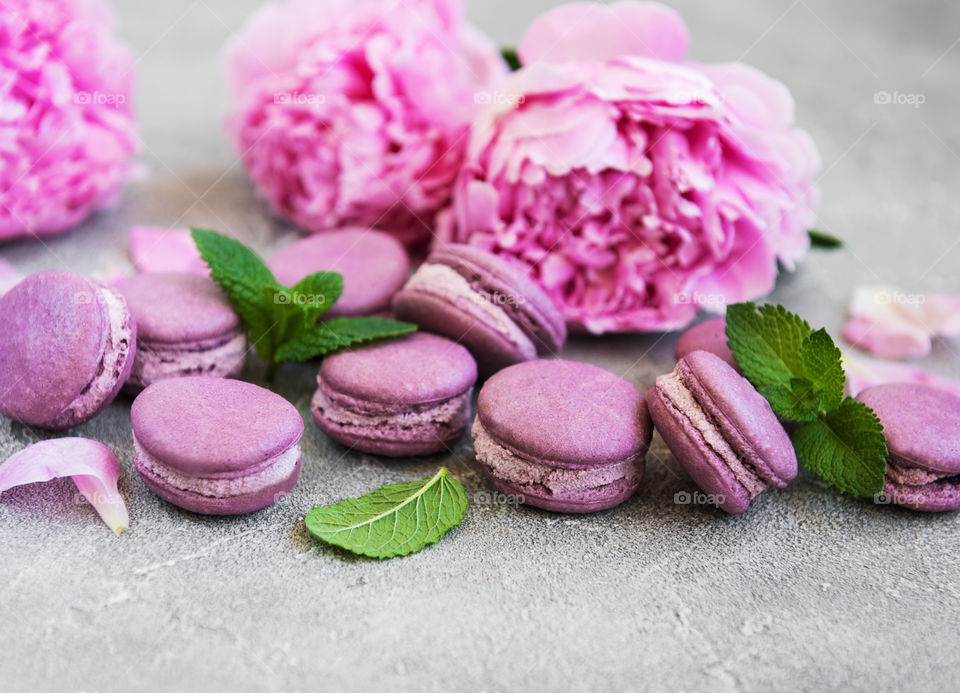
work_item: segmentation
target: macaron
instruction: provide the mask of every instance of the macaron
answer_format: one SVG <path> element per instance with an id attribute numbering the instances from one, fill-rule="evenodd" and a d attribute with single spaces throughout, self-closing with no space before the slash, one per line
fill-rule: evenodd
<path id="1" fill-rule="evenodd" d="M 695 351 L 706 351 L 717 355 L 739 372 L 739 367 L 728 345 L 728 339 L 725 332 L 726 328 L 726 319 L 722 317 L 716 317 L 700 323 L 690 328 L 682 334 L 678 340 L 675 351 L 675 356 L 677 361 Z"/>
<path id="2" fill-rule="evenodd" d="M 917 510 L 930 511 L 946 511 L 960 509 L 960 397 L 947 391 L 926 385 L 907 383 L 877 385 L 862 391 L 856 398 L 872 409 L 883 424 L 889 453 L 884 494 L 890 502 Z"/>
<path id="3" fill-rule="evenodd" d="M 133 402 L 131 416 L 135 452 L 134 464 L 145 485 L 160 497 L 179 507 L 201 514 L 232 515 L 250 512 L 269 506 L 292 489 L 297 481 L 301 467 L 300 439 L 304 428 L 303 420 L 294 406 L 275 393 L 255 385 L 237 380 L 190 376 L 162 380 L 146 388 Z"/>
<path id="4" fill-rule="evenodd" d="M 342 274 L 344 286 L 342 295 L 326 315 L 330 317 L 345 317 L 366 316 L 388 310 L 393 296 L 403 285 L 410 273 L 410 261 L 404 246 L 392 236 L 376 230 L 356 228 L 320 232 L 297 241 L 276 253 L 267 263 L 280 284 L 292 286 L 305 277 L 316 272 L 329 271 Z"/>
<path id="5" fill-rule="evenodd" d="M 705 351 L 695 351 L 682 358 L 673 372 L 659 377 L 646 397 L 654 424 L 669 448 L 696 484 L 724 510 L 736 514 L 746 511 L 752 499 L 770 485 L 784 487 L 797 475 L 797 460 L 790 439 L 766 400 L 722 358 Z"/>
<path id="6" fill-rule="evenodd" d="M 614 507 L 633 495 L 641 483 L 652 427 L 643 397 L 629 381 L 594 365 L 562 360 L 537 360 L 509 366 L 491 377 L 481 388 L 472 435 L 477 459 L 485 475 L 497 489 L 529 505 L 557 512 L 586 513 Z"/>
<path id="7" fill-rule="evenodd" d="M 114 399 L 129 374 L 136 350 L 136 328 L 125 300 L 119 292 L 97 281 L 89 280 L 67 271 L 55 270 L 30 275 L 0 298 L 0 414 L 30 426 L 56 430 L 69 428 L 92 419 Z"/>
<path id="8" fill-rule="evenodd" d="M 137 350 L 126 386 L 127 390 L 135 392 L 165 378 L 198 375 L 217 377 L 234 377 L 242 371 L 246 355 L 247 343 L 242 323 L 219 287 L 208 277 L 182 273 L 147 273 L 124 278 L 115 287 L 124 295 L 137 326 Z"/>
<path id="9" fill-rule="evenodd" d="M 446 336 L 465 345 L 476 358 L 481 376 L 486 377 L 507 366 L 537 358 L 538 354 L 557 354 L 563 347 L 567 333 L 562 315 L 540 286 L 521 269 L 500 257 L 476 247 L 464 245 L 447 245 L 436 249 L 416 271 L 392 302 L 397 318 L 418 324 L 422 329 Z"/>
<path id="10" fill-rule="evenodd" d="M 472 389 L 477 377 L 477 366 L 472 356 L 463 346 L 436 335 L 418 332 L 401 338 L 376 343 L 331 355 L 323 360 L 318 376 L 318 388 L 312 402 L 312 412 L 318 427 L 331 438 L 355 450 L 387 456 L 425 455 L 447 450 L 463 436 L 470 419 Z"/>

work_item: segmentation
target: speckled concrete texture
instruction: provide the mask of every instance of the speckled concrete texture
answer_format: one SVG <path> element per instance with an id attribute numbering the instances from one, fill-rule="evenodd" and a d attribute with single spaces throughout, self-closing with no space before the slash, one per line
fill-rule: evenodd
<path id="1" fill-rule="evenodd" d="M 131 530 L 116 539 L 66 480 L 16 489 L 0 497 L 0 624 L 0 687 L 5 691 L 366 691 L 585 691 L 952 690 L 960 663 L 960 516 L 932 515 L 842 498 L 805 472 L 786 490 L 769 490 L 738 518 L 698 504 L 691 482 L 655 436 L 642 489 L 618 509 L 578 518 L 516 507 L 485 483 L 466 439 L 451 454 L 400 462 L 347 452 L 324 437 L 308 419 L 316 366 L 281 367 L 274 385 L 307 419 L 302 480 L 290 496 L 262 513 L 236 518 L 201 517 L 181 511 L 150 494 L 133 471 L 128 397 L 74 433 L 99 439 L 114 449 L 126 473 L 120 487 L 130 506 Z M 691 26 L 695 59 L 745 59 L 789 83 L 797 99 L 799 120 L 816 138 L 824 158 L 819 226 L 848 239 L 853 252 L 812 255 L 797 274 L 782 281 L 773 297 L 837 334 L 846 302 L 857 283 L 892 282 L 904 290 L 960 290 L 958 76 L 960 69 L 960 5 L 944 0 L 738 0 L 734 2 L 674 1 Z M 25 271 L 64 267 L 88 273 L 128 269 L 125 230 L 134 223 L 228 228 L 266 253 L 284 244 L 293 230 L 264 213 L 220 131 L 228 103 L 219 64 L 219 48 L 255 6 L 253 0 L 169 0 L 163 3 L 117 2 L 120 32 L 140 57 L 139 102 L 147 177 L 129 187 L 123 205 L 59 239 L 0 246 L 0 255 Z M 461 528 L 417 555 L 380 563 L 319 545 L 306 534 L 302 519 L 312 506 L 434 473 L 444 463 L 465 484 L 471 504 Z M 573 338 L 562 356 L 607 367 L 646 391 L 658 374 L 671 370 L 675 335 Z M 547 0 L 473 0 L 471 16 L 500 41 L 511 43 Z M 941 374 L 960 377 L 960 344 L 939 342 L 928 366 Z M 36 439 L 32 432 L 3 420 L 0 424 L 0 458 Z M 922 94 L 922 106 L 898 105 L 895 94 Z M 245 376 L 259 382 L 263 369 L 253 363 Z M 890 92 L 892 104 L 874 103 L 877 92 Z"/>

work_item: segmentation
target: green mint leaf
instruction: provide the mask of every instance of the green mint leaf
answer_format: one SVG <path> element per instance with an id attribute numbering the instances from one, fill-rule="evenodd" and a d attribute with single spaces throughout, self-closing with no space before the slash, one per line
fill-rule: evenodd
<path id="1" fill-rule="evenodd" d="M 344 347 L 375 340 L 405 335 L 416 330 L 416 324 L 372 317 L 366 318 L 336 318 L 320 323 L 280 346 L 275 355 L 275 362 L 303 361 L 331 353 Z"/>
<path id="2" fill-rule="evenodd" d="M 812 382 L 804 378 L 792 378 L 788 386 L 780 385 L 772 385 L 762 388 L 760 392 L 770 404 L 772 409 L 781 417 L 797 422 L 807 422 L 814 421 L 823 408 L 820 394 L 814 387 Z"/>
<path id="3" fill-rule="evenodd" d="M 347 499 L 331 506 L 318 506 L 309 511 L 305 520 L 308 531 L 320 540 L 358 554 L 380 559 L 402 556 L 417 552 L 441 539 L 448 531 L 461 523 L 467 507 L 467 499 L 462 485 L 447 474 L 448 470 L 444 467 L 433 477 L 417 481 L 387 485 L 362 497 Z"/>
<path id="4" fill-rule="evenodd" d="M 809 229 L 808 233 L 811 243 L 811 247 L 815 249 L 828 250 L 834 250 L 845 247 L 845 243 L 839 238 L 823 231 L 815 229 Z"/>
<path id="5" fill-rule="evenodd" d="M 812 331 L 808 323 L 798 316 L 787 311 L 781 306 L 764 305 L 759 308 L 753 303 L 742 303 L 728 306 L 726 331 L 729 346 L 745 377 L 759 390 L 774 386 L 781 386 L 789 389 L 791 379 L 805 377 L 801 356 L 801 347 L 804 340 Z"/>
<path id="6" fill-rule="evenodd" d="M 292 287 L 292 296 L 294 301 L 305 308 L 306 326 L 311 326 L 324 314 L 328 312 L 343 293 L 343 276 L 335 272 L 318 272 L 305 277 Z"/>
<path id="7" fill-rule="evenodd" d="M 842 364 L 842 354 L 824 328 L 810 334 L 802 343 L 800 354 L 804 378 L 811 383 L 811 389 L 819 395 L 819 411 L 836 409 L 840 406 L 844 396 L 845 374 Z"/>
<path id="8" fill-rule="evenodd" d="M 272 357 L 274 345 L 270 335 L 275 328 L 274 312 L 263 300 L 263 286 L 276 286 L 276 281 L 271 271 L 253 251 L 238 241 L 213 231 L 191 228 L 191 235 L 203 259 L 210 268 L 211 277 L 221 288 L 247 328 L 248 337 L 260 356 L 268 359 Z"/>
<path id="9" fill-rule="evenodd" d="M 511 71 L 518 71 L 522 66 L 517 50 L 513 47 L 505 47 L 501 49 L 501 54 Z"/>
<path id="10" fill-rule="evenodd" d="M 840 491 L 858 497 L 873 497 L 883 491 L 886 468 L 887 448 L 882 425 L 873 411 L 862 403 L 848 397 L 839 407 L 814 421 L 803 425 L 794 433 L 793 442 L 799 461 L 809 470 Z"/>

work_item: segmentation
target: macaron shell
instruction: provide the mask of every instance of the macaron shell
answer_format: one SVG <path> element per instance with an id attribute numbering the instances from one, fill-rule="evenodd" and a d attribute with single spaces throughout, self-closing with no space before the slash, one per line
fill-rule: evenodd
<path id="1" fill-rule="evenodd" d="M 437 247 L 427 259 L 428 263 L 443 264 L 452 268 L 488 293 L 503 296 L 502 306 L 538 347 L 538 351 L 544 355 L 555 355 L 562 349 L 567 336 L 566 326 L 562 314 L 540 285 L 526 273 L 526 269 L 478 247 L 459 244 L 449 244 Z"/>
<path id="2" fill-rule="evenodd" d="M 907 486 L 894 483 L 888 479 L 885 484 L 884 491 L 885 497 L 895 504 L 915 510 L 930 512 L 946 512 L 960 509 L 960 486 L 956 483 L 941 481 L 931 483 L 921 486 Z"/>
<path id="3" fill-rule="evenodd" d="M 896 459 L 900 465 L 948 474 L 960 474 L 960 397 L 940 389 L 918 384 L 899 383 L 882 385 L 867 388 L 856 397 L 875 412 L 883 424 L 891 459 Z"/>
<path id="4" fill-rule="evenodd" d="M 338 272 L 344 276 L 344 293 L 326 316 L 328 317 L 369 315 L 387 309 L 394 294 L 402 287 L 410 273 L 410 260 L 402 244 L 392 236 L 376 230 L 360 228 L 349 228 L 321 232 L 297 241 L 275 254 L 267 263 L 281 284 L 292 286 L 308 275 L 322 271 Z"/>
<path id="5" fill-rule="evenodd" d="M 478 416 L 484 427 L 497 442 L 522 457 L 559 467 L 603 466 L 616 463 L 646 452 L 652 433 L 652 427 L 643 397 L 632 384 L 616 375 L 594 365 L 562 360 L 538 360 L 515 365 L 498 372 L 485 383 L 478 398 Z"/>
<path id="6" fill-rule="evenodd" d="M 137 324 L 139 339 L 149 343 L 182 344 L 207 340 L 238 332 L 243 328 L 240 321 L 226 297 L 213 280 L 207 277 L 190 274 L 172 273 L 147 273 L 124 278 L 115 285 L 124 296 Z"/>
<path id="7" fill-rule="evenodd" d="M 136 464 L 137 471 L 146 486 L 159 497 L 179 507 L 195 513 L 211 515 L 238 515 L 256 511 L 272 505 L 294 488 L 298 480 L 303 461 L 299 459 L 294 470 L 286 479 L 252 493 L 222 498 L 211 497 L 177 488 L 166 483 L 140 464 Z"/>
<path id="8" fill-rule="evenodd" d="M 256 469 L 292 446 L 300 439 L 304 426 L 303 419 L 293 405 L 271 391 L 242 381 L 196 376 L 163 380 L 148 387 L 134 401 L 131 412 L 132 431 L 142 447 L 169 467 L 186 476 L 224 478 L 240 476 Z"/>
<path id="9" fill-rule="evenodd" d="M 32 274 L 0 298 L 0 410 L 5 415 L 29 425 L 40 426 L 54 419 L 77 399 L 97 374 L 104 355 L 108 326 L 104 308 L 98 300 L 98 286 L 71 272 L 55 270 Z"/>
<path id="10" fill-rule="evenodd" d="M 700 323 L 692 327 L 683 333 L 678 340 L 675 351 L 675 357 L 677 361 L 695 351 L 706 351 L 712 353 L 721 358 L 733 368 L 739 371 L 739 367 L 728 345 L 728 339 L 725 333 L 726 327 L 726 318 L 718 317 Z"/>
<path id="11" fill-rule="evenodd" d="M 647 402 L 654 425 L 677 460 L 703 492 L 717 499 L 719 507 L 731 514 L 740 514 L 748 509 L 751 499 L 749 492 L 736 478 L 728 465 L 707 443 L 700 432 L 690 423 L 688 418 L 674 408 L 672 403 L 654 386 L 648 393 Z"/>

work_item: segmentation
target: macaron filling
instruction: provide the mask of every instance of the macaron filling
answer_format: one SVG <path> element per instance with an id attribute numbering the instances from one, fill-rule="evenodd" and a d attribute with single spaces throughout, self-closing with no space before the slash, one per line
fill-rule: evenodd
<path id="1" fill-rule="evenodd" d="M 211 498 L 228 498 L 252 494 L 279 484 L 290 477 L 294 472 L 301 458 L 301 449 L 298 444 L 291 447 L 279 455 L 268 460 L 256 472 L 229 478 L 188 476 L 176 471 L 148 452 L 134 436 L 135 464 L 141 475 L 145 473 L 181 491 Z"/>
<path id="2" fill-rule="evenodd" d="M 717 422 L 697 400 L 693 393 L 685 384 L 681 372 L 677 371 L 657 378 L 657 387 L 676 417 L 686 422 L 685 430 L 693 432 L 699 438 L 698 442 L 713 452 L 718 460 L 728 468 L 736 480 L 747 492 L 751 499 L 763 491 L 767 484 L 750 464 L 748 458 L 740 456 L 723 434 Z"/>
<path id="3" fill-rule="evenodd" d="M 562 495 L 600 489 L 622 480 L 637 481 L 642 477 L 643 459 L 639 454 L 626 460 L 603 466 L 578 468 L 556 466 L 533 461 L 522 457 L 493 439 L 478 418 L 474 423 L 471 433 L 477 458 L 494 477 L 522 487 L 538 487 L 549 495 Z"/>
<path id="4" fill-rule="evenodd" d="M 206 375 L 214 377 L 229 377 L 237 374 L 243 367 L 247 344 L 245 334 L 240 331 L 203 345 L 173 345 L 157 342 L 151 342 L 140 339 L 138 343 L 137 356 L 132 366 L 128 383 L 136 387 L 143 387 L 166 377 L 189 375 Z"/>
<path id="5" fill-rule="evenodd" d="M 90 411 L 99 407 L 117 391 L 121 385 L 120 380 L 130 354 L 131 346 L 134 340 L 134 325 L 124 300 L 118 292 L 110 287 L 94 284 L 96 291 L 95 301 L 104 309 L 106 331 L 101 356 L 97 372 L 75 400 L 49 423 L 50 427 L 63 428 L 71 426 L 87 417 Z"/>
<path id="6" fill-rule="evenodd" d="M 477 321 L 492 326 L 521 352 L 526 360 L 536 359 L 537 349 L 534 343 L 502 306 L 509 304 L 509 297 L 503 297 L 502 301 L 474 287 L 469 281 L 453 268 L 445 265 L 424 263 L 412 276 L 405 286 L 405 290 L 417 291 L 452 304 Z"/>

